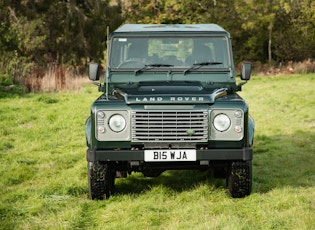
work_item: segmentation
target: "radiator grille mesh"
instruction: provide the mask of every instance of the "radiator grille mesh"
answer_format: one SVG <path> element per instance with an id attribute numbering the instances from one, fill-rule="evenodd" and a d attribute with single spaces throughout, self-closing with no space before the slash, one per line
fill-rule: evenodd
<path id="1" fill-rule="evenodd" d="M 131 116 L 132 128 L 132 141 L 135 142 L 206 142 L 208 138 L 208 112 L 206 111 L 187 110 L 183 111 L 175 111 L 171 110 L 163 111 L 159 111 L 153 110 L 149 111 L 133 111 Z"/>

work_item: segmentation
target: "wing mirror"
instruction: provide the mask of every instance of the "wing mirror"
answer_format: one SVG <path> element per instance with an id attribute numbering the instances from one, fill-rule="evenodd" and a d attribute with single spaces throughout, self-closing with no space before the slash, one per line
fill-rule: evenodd
<path id="1" fill-rule="evenodd" d="M 249 62 L 245 62 L 242 64 L 241 71 L 240 75 L 237 76 L 240 76 L 241 80 L 244 80 L 244 82 L 240 82 L 237 86 L 238 87 L 238 91 L 242 91 L 242 86 L 247 83 L 248 80 L 250 80 L 251 74 L 252 64 Z"/>
<path id="2" fill-rule="evenodd" d="M 94 62 L 88 64 L 88 75 L 90 80 L 95 81 L 99 80 L 100 76 L 100 65 L 97 63 L 92 63 Z"/>
<path id="3" fill-rule="evenodd" d="M 251 74 L 252 64 L 249 62 L 245 62 L 242 64 L 240 77 L 241 79 L 246 81 L 250 80 Z"/>
<path id="4" fill-rule="evenodd" d="M 101 72 L 100 65 L 97 63 L 89 63 L 88 68 L 88 75 L 90 80 L 94 81 L 98 81 L 100 78 Z M 94 85 L 98 86 L 98 91 L 101 92 L 102 92 L 102 84 L 98 82 L 93 82 Z"/>

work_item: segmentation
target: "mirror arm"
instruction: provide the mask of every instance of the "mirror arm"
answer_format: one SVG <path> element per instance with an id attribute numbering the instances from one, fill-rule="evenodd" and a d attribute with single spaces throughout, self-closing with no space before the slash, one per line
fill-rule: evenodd
<path id="1" fill-rule="evenodd" d="M 98 91 L 101 92 L 102 92 L 102 84 L 98 82 L 93 82 L 91 83 L 97 86 L 98 86 Z"/>
<path id="2" fill-rule="evenodd" d="M 241 82 L 237 85 L 238 91 L 242 91 L 242 86 L 246 84 L 248 82 L 246 81 L 242 82 Z"/>

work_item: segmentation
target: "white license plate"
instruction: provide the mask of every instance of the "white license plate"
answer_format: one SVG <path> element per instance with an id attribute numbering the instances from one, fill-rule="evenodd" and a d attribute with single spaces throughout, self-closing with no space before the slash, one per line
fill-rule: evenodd
<path id="1" fill-rule="evenodd" d="M 144 153 L 144 160 L 147 162 L 165 162 L 184 161 L 196 161 L 196 150 L 194 149 L 168 149 L 164 150 L 145 150 Z"/>

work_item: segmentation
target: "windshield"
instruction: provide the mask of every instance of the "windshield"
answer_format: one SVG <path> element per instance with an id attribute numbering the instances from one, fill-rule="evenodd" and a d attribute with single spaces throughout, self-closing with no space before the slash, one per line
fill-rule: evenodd
<path id="1" fill-rule="evenodd" d="M 231 64 L 228 41 L 227 37 L 223 36 L 210 36 L 190 37 L 186 35 L 185 37 L 177 36 L 172 37 L 168 36 L 136 37 L 133 36 L 115 37 L 112 40 L 110 52 L 110 59 L 109 64 L 110 68 L 120 70 L 130 69 L 137 70 L 144 67 L 146 70 L 172 68 L 189 68 L 193 66 L 200 65 L 200 67 L 190 69 L 190 71 L 208 68 L 229 68 Z M 203 63 L 211 63 L 211 65 L 206 65 Z"/>

